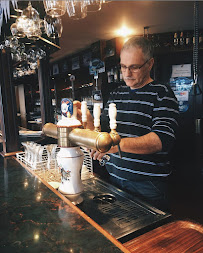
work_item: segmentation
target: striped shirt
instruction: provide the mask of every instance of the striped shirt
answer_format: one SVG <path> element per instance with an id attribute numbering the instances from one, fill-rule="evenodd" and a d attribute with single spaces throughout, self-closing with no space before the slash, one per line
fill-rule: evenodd
<path id="1" fill-rule="evenodd" d="M 108 111 L 109 103 L 115 103 L 117 108 L 117 131 L 122 138 L 129 137 L 137 137 L 145 135 L 151 132 L 157 133 L 162 143 L 162 151 L 157 153 L 144 155 L 122 152 L 122 158 L 120 158 L 118 153 L 110 154 L 111 160 L 105 164 L 110 175 L 120 179 L 133 181 L 140 180 L 147 180 L 148 177 L 167 177 L 171 171 L 168 155 L 174 144 L 176 131 L 178 126 L 178 117 L 179 113 L 178 108 L 178 103 L 171 88 L 165 85 L 150 83 L 139 89 L 133 90 L 126 86 L 119 87 L 110 94 L 110 97 L 104 109 L 101 120 L 102 124 L 102 130 L 109 131 L 109 126 L 107 130 L 109 124 Z"/>

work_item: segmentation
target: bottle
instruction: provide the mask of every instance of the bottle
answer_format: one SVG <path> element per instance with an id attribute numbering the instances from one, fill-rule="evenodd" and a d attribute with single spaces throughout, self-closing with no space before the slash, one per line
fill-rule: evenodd
<path id="1" fill-rule="evenodd" d="M 183 32 L 181 32 L 180 35 L 180 46 L 184 46 L 185 44 L 185 40 Z"/>
<path id="2" fill-rule="evenodd" d="M 174 39 L 173 40 L 174 44 L 173 42 L 174 46 L 178 46 L 179 42 L 178 33 L 174 33 Z"/>
<path id="3" fill-rule="evenodd" d="M 110 83 L 111 83 L 111 71 L 108 71 L 107 74 L 107 82 Z"/>
<path id="4" fill-rule="evenodd" d="M 118 70 L 116 66 L 115 65 L 114 72 L 114 81 L 116 82 L 120 81 L 118 79 Z"/>
<path id="5" fill-rule="evenodd" d="M 193 35 L 193 45 L 195 45 L 195 35 Z"/>
<path id="6" fill-rule="evenodd" d="M 186 35 L 185 42 L 186 46 L 190 46 L 191 42 L 190 35 L 188 31 Z"/>
<path id="7" fill-rule="evenodd" d="M 120 72 L 120 76 L 119 77 L 121 83 L 123 80 L 123 75 L 121 70 Z"/>
<path id="8" fill-rule="evenodd" d="M 200 32 L 199 37 L 199 45 L 202 46 L 203 44 L 203 32 Z"/>
<path id="9" fill-rule="evenodd" d="M 114 70 L 115 69 L 111 68 L 111 83 L 115 82 L 114 81 Z"/>

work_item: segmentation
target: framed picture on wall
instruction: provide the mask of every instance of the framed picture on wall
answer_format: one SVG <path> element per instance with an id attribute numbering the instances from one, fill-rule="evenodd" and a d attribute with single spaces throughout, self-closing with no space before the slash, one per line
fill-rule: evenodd
<path id="1" fill-rule="evenodd" d="M 90 51 L 83 54 L 83 65 L 84 67 L 88 67 L 92 58 L 92 54 Z"/>
<path id="2" fill-rule="evenodd" d="M 64 72 L 68 71 L 68 61 L 66 60 L 65 59 L 62 63 L 62 72 Z"/>
<path id="3" fill-rule="evenodd" d="M 58 63 L 54 63 L 56 64 L 53 64 L 53 75 L 55 75 L 59 74 L 59 68 Z"/>
<path id="4" fill-rule="evenodd" d="M 75 70 L 80 68 L 79 57 L 79 56 L 72 58 L 72 70 Z"/>

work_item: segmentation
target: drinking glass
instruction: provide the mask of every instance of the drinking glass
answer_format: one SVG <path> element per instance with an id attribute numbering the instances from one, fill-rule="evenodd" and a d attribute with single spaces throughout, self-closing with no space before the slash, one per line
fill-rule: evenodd
<path id="1" fill-rule="evenodd" d="M 67 10 L 69 17 L 76 20 L 85 18 L 87 15 L 87 6 L 88 2 L 87 1 L 71 0 L 67 0 Z"/>
<path id="2" fill-rule="evenodd" d="M 48 15 L 52 17 L 59 17 L 65 14 L 66 10 L 66 1 L 64 0 L 43 0 L 44 7 L 47 14 Z"/>
<path id="3" fill-rule="evenodd" d="M 16 23 L 13 23 L 10 27 L 11 33 L 14 37 L 19 38 L 24 38 L 25 36 L 25 34 L 22 29 L 20 29 L 22 30 L 18 29 L 18 27 Z"/>
<path id="4" fill-rule="evenodd" d="M 100 11 L 101 9 L 102 4 L 102 0 L 88 0 L 87 3 L 88 1 L 87 8 L 87 12 L 93 12 Z"/>
<path id="5" fill-rule="evenodd" d="M 46 15 L 44 18 L 44 23 L 45 31 L 48 37 L 53 38 L 57 38 L 61 37 L 63 29 L 62 21 L 61 18 L 57 17 L 53 17 Z"/>

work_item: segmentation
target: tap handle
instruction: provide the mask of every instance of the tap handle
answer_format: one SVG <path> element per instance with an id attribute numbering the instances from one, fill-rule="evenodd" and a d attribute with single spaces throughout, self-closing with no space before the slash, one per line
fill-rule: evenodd
<path id="1" fill-rule="evenodd" d="M 118 148 L 118 152 L 121 159 L 122 157 L 121 151 L 119 143 L 120 142 L 120 137 L 115 130 L 116 130 L 117 125 L 116 120 L 117 113 L 116 104 L 112 103 L 109 106 L 109 111 L 110 125 L 111 133 L 116 136 L 116 141 Z M 118 136 L 119 138 L 117 138 Z"/>
<path id="2" fill-rule="evenodd" d="M 112 130 L 116 130 L 117 125 L 116 120 L 117 113 L 116 104 L 112 103 L 110 104 L 109 105 L 109 111 L 110 125 L 110 129 Z"/>
<path id="3" fill-rule="evenodd" d="M 82 122 L 85 123 L 87 122 L 87 102 L 86 101 L 82 101 L 81 104 L 82 119 Z"/>
<path id="4" fill-rule="evenodd" d="M 98 130 L 100 126 L 100 120 L 101 110 L 100 105 L 99 103 L 95 103 L 94 106 L 93 112 L 94 118 L 94 126 L 96 130 Z"/>

